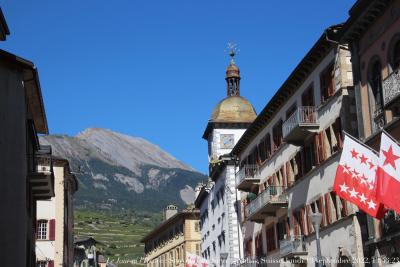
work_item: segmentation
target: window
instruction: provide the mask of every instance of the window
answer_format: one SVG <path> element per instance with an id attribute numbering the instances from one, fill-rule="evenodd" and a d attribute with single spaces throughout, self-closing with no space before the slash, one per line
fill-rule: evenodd
<path id="1" fill-rule="evenodd" d="M 375 104 L 376 108 L 381 108 L 381 103 L 382 105 L 381 99 L 382 93 L 382 89 L 381 85 L 382 85 L 381 67 L 381 63 L 377 60 L 373 63 L 372 67 L 369 81 L 373 95 L 375 99 Z"/>
<path id="2" fill-rule="evenodd" d="M 201 255 L 201 244 L 196 244 L 196 255 Z"/>
<path id="3" fill-rule="evenodd" d="M 394 45 L 393 51 L 392 64 L 394 70 L 398 69 L 400 66 L 400 41 L 396 41 L 398 42 Z"/>
<path id="4" fill-rule="evenodd" d="M 200 231 L 200 223 L 199 222 L 195 222 L 195 231 L 198 232 Z"/>
<path id="5" fill-rule="evenodd" d="M 302 106 L 315 106 L 314 99 L 314 89 L 312 85 L 303 93 L 302 98 Z"/>
<path id="6" fill-rule="evenodd" d="M 332 62 L 320 75 L 320 83 L 321 99 L 321 103 L 324 103 L 331 96 L 335 93 L 335 88 L 334 69 L 334 65 Z"/>
<path id="7" fill-rule="evenodd" d="M 258 258 L 263 256 L 262 241 L 262 233 L 260 233 L 262 232 L 258 233 L 255 239 L 255 256 Z"/>
<path id="8" fill-rule="evenodd" d="M 259 156 L 260 158 L 261 163 L 265 161 L 267 158 L 267 153 L 265 145 L 265 141 L 263 139 L 258 145 L 257 147 Z"/>
<path id="9" fill-rule="evenodd" d="M 47 238 L 48 225 L 48 221 L 46 220 L 39 220 L 37 224 L 38 224 L 37 229 L 37 239 L 40 240 L 46 240 Z"/>
<path id="10" fill-rule="evenodd" d="M 278 241 L 280 241 L 284 239 L 285 239 L 286 234 L 285 221 L 279 221 L 276 226 L 277 226 L 277 235 Z"/>
<path id="11" fill-rule="evenodd" d="M 267 248 L 267 252 L 268 252 L 272 251 L 276 249 L 275 235 L 275 231 L 274 226 L 271 227 L 266 229 L 266 234 Z"/>
<path id="12" fill-rule="evenodd" d="M 272 153 L 271 150 L 271 137 L 269 133 L 267 133 L 264 140 L 265 140 L 266 154 L 268 155 L 266 155 L 268 159 L 270 157 Z"/>
<path id="13" fill-rule="evenodd" d="M 297 108 L 297 106 L 295 102 L 287 111 L 286 114 L 286 120 L 289 119 L 292 114 L 295 113 L 295 112 Z"/>
<path id="14" fill-rule="evenodd" d="M 250 239 L 248 239 L 245 243 L 245 255 L 246 257 L 250 257 L 250 259 L 253 255 L 253 251 L 252 246 L 253 241 L 251 237 Z"/>
<path id="15" fill-rule="evenodd" d="M 36 263 L 36 267 L 47 267 L 47 262 L 45 261 L 39 261 Z"/>
<path id="16" fill-rule="evenodd" d="M 282 143 L 282 137 L 283 139 L 282 132 L 282 120 L 279 120 L 275 125 L 273 128 L 273 150 L 274 152 L 279 148 Z"/>
<path id="17" fill-rule="evenodd" d="M 392 70 L 393 71 L 397 70 L 400 66 L 400 34 L 397 34 L 392 40 L 388 52 L 389 50 L 389 60 Z"/>
<path id="18" fill-rule="evenodd" d="M 382 77 L 381 73 L 382 67 L 379 59 L 375 59 L 370 66 L 369 71 L 369 76 L 368 80 L 370 91 L 370 104 L 372 120 L 372 131 L 375 132 L 382 128 L 385 122 L 384 120 L 383 107 L 382 81 Z"/>

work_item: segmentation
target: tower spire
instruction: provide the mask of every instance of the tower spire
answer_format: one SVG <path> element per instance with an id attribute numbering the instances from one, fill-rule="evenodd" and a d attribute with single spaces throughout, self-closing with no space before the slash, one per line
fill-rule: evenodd
<path id="1" fill-rule="evenodd" d="M 227 83 L 227 96 L 240 96 L 240 71 L 239 69 L 235 63 L 234 58 L 238 51 L 236 44 L 230 43 L 228 43 L 229 55 L 231 58 L 230 63 L 227 68 L 226 71 L 226 75 L 225 79 Z"/>

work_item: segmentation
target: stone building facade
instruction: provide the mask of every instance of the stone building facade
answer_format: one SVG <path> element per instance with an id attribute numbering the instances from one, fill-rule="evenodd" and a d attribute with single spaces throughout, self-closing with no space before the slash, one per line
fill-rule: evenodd
<path id="1" fill-rule="evenodd" d="M 175 208 L 176 214 L 171 214 L 170 209 L 168 213 L 169 215 L 163 223 L 154 229 L 140 241 L 145 244 L 145 261 L 147 267 L 158 267 L 181 266 L 185 266 L 186 254 L 188 253 L 196 255 L 200 255 L 201 251 L 201 240 L 199 220 L 199 211 L 193 208 L 189 208 L 178 213 Z"/>

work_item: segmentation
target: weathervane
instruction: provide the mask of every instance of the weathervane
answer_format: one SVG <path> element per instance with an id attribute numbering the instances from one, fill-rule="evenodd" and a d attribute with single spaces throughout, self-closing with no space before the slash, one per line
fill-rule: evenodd
<path id="1" fill-rule="evenodd" d="M 234 61 L 234 56 L 240 51 L 237 47 L 237 44 L 236 44 L 232 42 L 228 42 L 227 47 L 228 51 L 229 49 L 229 54 L 231 58 L 231 64 L 232 64 L 236 63 Z"/>

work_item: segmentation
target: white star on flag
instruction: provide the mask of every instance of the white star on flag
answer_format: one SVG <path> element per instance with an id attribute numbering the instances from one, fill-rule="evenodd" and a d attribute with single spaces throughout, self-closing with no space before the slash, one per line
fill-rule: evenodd
<path id="1" fill-rule="evenodd" d="M 346 192 L 347 194 L 347 190 L 349 189 L 349 186 L 348 188 L 344 182 L 341 186 L 340 184 L 340 191 L 342 192 Z"/>
<path id="2" fill-rule="evenodd" d="M 374 187 L 372 184 L 369 184 L 369 188 L 371 191 Z"/>
<path id="3" fill-rule="evenodd" d="M 364 203 L 365 205 L 366 203 L 367 198 L 365 196 L 363 192 L 360 197 L 359 195 L 360 201 L 360 202 Z"/>
<path id="4" fill-rule="evenodd" d="M 376 203 L 374 203 L 371 199 L 368 203 L 368 209 L 376 209 Z"/>
<path id="5" fill-rule="evenodd" d="M 360 178 L 361 184 L 367 184 L 367 181 L 361 178 L 361 180 Z"/>
<path id="6" fill-rule="evenodd" d="M 352 178 L 357 178 L 358 177 L 358 173 L 354 167 L 354 170 L 352 172 Z"/>
<path id="7" fill-rule="evenodd" d="M 358 193 L 359 192 L 355 191 L 354 186 L 353 188 L 350 192 L 349 190 L 350 196 L 350 197 L 354 198 L 352 197 L 356 198 Z"/>
<path id="8" fill-rule="evenodd" d="M 343 172 L 347 174 L 349 173 L 349 169 L 347 165 L 344 165 L 343 168 Z"/>

